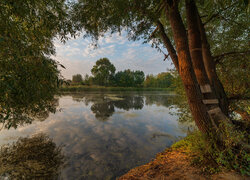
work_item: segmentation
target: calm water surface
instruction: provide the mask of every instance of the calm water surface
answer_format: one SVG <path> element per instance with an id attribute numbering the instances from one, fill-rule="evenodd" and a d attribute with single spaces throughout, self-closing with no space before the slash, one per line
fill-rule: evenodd
<path id="1" fill-rule="evenodd" d="M 63 151 L 67 158 L 67 163 L 61 174 L 61 179 L 113 179 L 125 173 L 132 168 L 143 164 L 151 160 L 159 152 L 163 150 L 181 137 L 186 135 L 186 128 L 177 121 L 178 117 L 172 114 L 176 111 L 174 104 L 177 96 L 162 92 L 158 93 L 153 92 L 143 93 L 121 92 L 123 93 L 81 93 L 69 94 L 58 97 L 59 110 L 54 114 L 50 114 L 46 120 L 33 122 L 32 124 L 23 126 L 16 129 L 4 130 L 0 131 L 0 145 L 16 141 L 20 137 L 25 137 L 39 133 L 43 133 L 49 136 L 58 145 L 63 145 Z"/>

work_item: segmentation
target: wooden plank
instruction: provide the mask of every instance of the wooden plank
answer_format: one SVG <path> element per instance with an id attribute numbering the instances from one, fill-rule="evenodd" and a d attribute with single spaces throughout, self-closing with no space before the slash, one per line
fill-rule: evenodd
<path id="1" fill-rule="evenodd" d="M 209 115 L 218 113 L 222 110 L 218 107 L 215 108 L 207 111 Z"/>
<path id="2" fill-rule="evenodd" d="M 218 104 L 219 103 L 218 99 L 205 99 L 207 100 L 202 100 L 204 104 Z"/>
<path id="3" fill-rule="evenodd" d="M 211 87 L 209 84 L 204 84 L 206 85 L 200 86 L 200 88 L 202 93 L 211 93 L 212 92 Z"/>

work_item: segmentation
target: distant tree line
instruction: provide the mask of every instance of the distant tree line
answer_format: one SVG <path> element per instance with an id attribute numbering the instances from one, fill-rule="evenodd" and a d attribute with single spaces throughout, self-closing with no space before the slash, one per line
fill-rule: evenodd
<path id="1" fill-rule="evenodd" d="M 145 75 L 143 71 L 138 70 L 134 71 L 127 69 L 123 71 L 119 71 L 115 73 L 116 69 L 114 65 L 110 62 L 108 58 L 102 58 L 95 62 L 96 63 L 91 70 L 91 72 L 93 76 L 89 76 L 87 73 L 83 78 L 81 74 L 77 74 L 72 76 L 72 82 L 68 82 L 74 85 L 97 85 L 106 86 L 129 87 L 154 87 L 167 88 L 171 86 L 173 81 L 173 77 L 171 73 L 165 72 L 159 74 L 155 76 L 151 74 L 152 75 L 147 75 L 145 80 Z"/>
<path id="2" fill-rule="evenodd" d="M 162 72 L 155 76 L 151 74 L 152 75 L 147 75 L 145 80 L 144 82 L 144 86 L 147 87 L 154 87 L 167 88 L 174 85 L 173 84 L 174 79 L 173 75 L 170 74 L 172 73 L 166 72 Z"/>

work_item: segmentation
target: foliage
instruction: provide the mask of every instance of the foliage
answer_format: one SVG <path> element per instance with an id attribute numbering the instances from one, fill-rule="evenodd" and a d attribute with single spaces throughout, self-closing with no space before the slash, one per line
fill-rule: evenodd
<path id="1" fill-rule="evenodd" d="M 83 81 L 84 84 L 87 85 L 92 85 L 93 83 L 93 77 L 92 77 L 87 74 L 85 74 Z"/>
<path id="2" fill-rule="evenodd" d="M 146 0 L 143 1 L 139 0 L 108 0 L 100 1 L 96 0 L 92 1 L 86 0 L 79 0 L 73 3 L 71 14 L 71 18 L 74 23 L 72 28 L 76 31 L 82 31 L 83 28 L 86 36 L 90 36 L 94 39 L 98 39 L 99 36 L 103 36 L 107 31 L 112 33 L 117 32 L 121 32 L 122 29 L 126 29 L 131 39 L 137 40 L 141 37 L 145 37 L 145 41 L 150 36 L 154 25 L 152 20 L 157 18 L 154 12 L 157 6 L 158 1 Z M 149 16 L 145 16 L 146 13 L 151 15 Z"/>
<path id="3" fill-rule="evenodd" d="M 92 73 L 94 77 L 94 81 L 95 81 L 100 85 L 106 85 L 104 86 L 111 84 L 111 79 L 114 75 L 116 69 L 114 65 L 110 62 L 108 58 L 102 58 L 98 60 L 91 70 L 91 74 Z"/>
<path id="4" fill-rule="evenodd" d="M 57 147 L 55 143 L 47 136 L 43 134 L 39 134 L 29 138 L 21 138 L 15 143 L 2 146 L 0 150 L 0 177 L 4 177 L 8 179 L 57 179 L 59 175 L 61 168 L 65 161 L 65 157 L 62 153 L 62 147 Z"/>
<path id="5" fill-rule="evenodd" d="M 7 128 L 16 125 L 15 120 L 30 121 L 29 114 L 37 114 L 40 110 L 44 111 L 47 110 L 49 111 L 53 109 L 49 104 L 57 90 L 58 83 L 60 82 L 60 73 L 57 67 L 61 65 L 49 56 L 54 54 L 53 38 L 59 34 L 63 39 L 64 35 L 63 29 L 67 29 L 64 21 L 67 17 L 66 10 L 66 6 L 64 0 L 45 0 L 30 1 L 22 0 L 18 1 L 10 0 L 4 0 L 0 2 L 0 123 L 4 123 Z"/>
<path id="6" fill-rule="evenodd" d="M 215 63 L 216 61 L 217 72 L 223 84 L 224 89 L 228 96 L 230 101 L 230 109 L 233 111 L 238 111 L 238 110 L 246 112 L 249 107 L 249 101 L 250 95 L 249 86 L 250 82 L 249 81 L 250 77 L 248 72 L 250 71 L 250 65 L 249 60 L 250 56 L 249 45 L 249 13 L 246 12 L 246 4 L 239 1 L 226 0 L 222 3 L 218 3 L 206 2 L 206 6 L 202 5 L 199 6 L 201 15 L 204 15 L 203 21 L 206 22 L 206 30 L 211 48 L 212 54 L 213 52 Z M 248 1 L 248 8 L 250 7 Z M 214 8 L 207 8 L 212 6 Z"/>
<path id="7" fill-rule="evenodd" d="M 114 77 L 114 83 L 116 86 L 123 87 L 138 87 L 142 86 L 143 81 L 144 83 L 145 76 L 143 71 L 138 71 L 140 70 L 134 71 L 132 71 L 129 69 L 126 70 L 117 72 Z"/>
<path id="8" fill-rule="evenodd" d="M 173 75 L 172 77 L 171 73 L 167 72 L 162 72 L 155 76 L 151 74 L 152 75 L 147 75 L 145 80 L 144 85 L 146 87 L 154 87 L 167 88 L 171 86 L 172 84 L 173 86 Z"/>
<path id="9" fill-rule="evenodd" d="M 174 77 L 170 74 L 172 73 L 164 72 L 160 73 L 156 76 L 150 75 L 147 76 L 145 81 L 145 76 L 144 72 L 139 70 L 133 71 L 129 69 L 123 71 L 119 71 L 116 73 L 114 73 L 115 68 L 113 64 L 110 63 L 108 59 L 104 58 L 98 60 L 91 70 L 94 75 L 94 77 L 90 76 L 87 74 L 85 75 L 84 80 L 80 74 L 74 75 L 73 76 L 71 85 L 81 84 L 81 83 L 85 85 L 99 85 L 123 87 L 141 87 L 143 86 L 149 88 L 149 87 L 154 88 L 173 88 Z"/>
<path id="10" fill-rule="evenodd" d="M 72 83 L 76 84 L 74 83 L 76 83 L 80 84 L 79 83 L 83 82 L 83 79 L 81 74 L 75 74 L 77 75 L 73 75 L 72 78 Z"/>
<path id="11" fill-rule="evenodd" d="M 192 163 L 202 166 L 203 171 L 210 173 L 215 173 L 222 170 L 222 169 L 226 169 L 230 170 L 232 169 L 236 170 L 242 174 L 250 175 L 250 171 L 249 166 L 250 157 L 248 153 L 241 147 L 237 147 L 236 144 L 242 141 L 246 141 L 249 136 L 248 132 L 241 132 L 233 130 L 232 128 L 225 124 L 221 124 L 221 126 L 226 126 L 227 132 L 226 131 L 227 136 L 223 149 L 219 149 L 216 142 L 218 137 L 214 137 L 212 134 L 208 136 L 203 134 L 199 131 L 195 131 L 191 133 L 185 138 L 177 142 L 170 147 L 176 149 L 182 148 L 191 155 L 192 159 Z"/>

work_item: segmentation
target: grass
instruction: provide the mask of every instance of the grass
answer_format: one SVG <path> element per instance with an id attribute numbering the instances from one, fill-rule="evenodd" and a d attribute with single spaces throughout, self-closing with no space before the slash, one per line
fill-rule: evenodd
<path id="1" fill-rule="evenodd" d="M 75 86 L 64 86 L 60 88 L 60 91 L 65 92 L 74 92 L 91 91 L 173 91 L 173 88 L 153 88 L 135 87 L 113 87 L 95 86 L 77 85 Z"/>
<path id="2" fill-rule="evenodd" d="M 201 168 L 203 172 L 211 174 L 219 172 L 223 170 L 233 170 L 237 171 L 243 175 L 246 175 L 250 176 L 250 166 L 249 168 L 250 160 L 250 154 L 241 149 L 234 146 L 235 141 L 238 141 L 234 138 L 241 139 L 238 135 L 240 133 L 235 134 L 235 135 L 228 139 L 223 150 L 219 150 L 216 146 L 213 140 L 214 138 L 208 137 L 204 135 L 198 131 L 194 131 L 196 132 L 191 133 L 185 138 L 177 142 L 170 147 L 174 150 L 182 149 L 192 157 L 192 164 L 197 165 Z"/>

